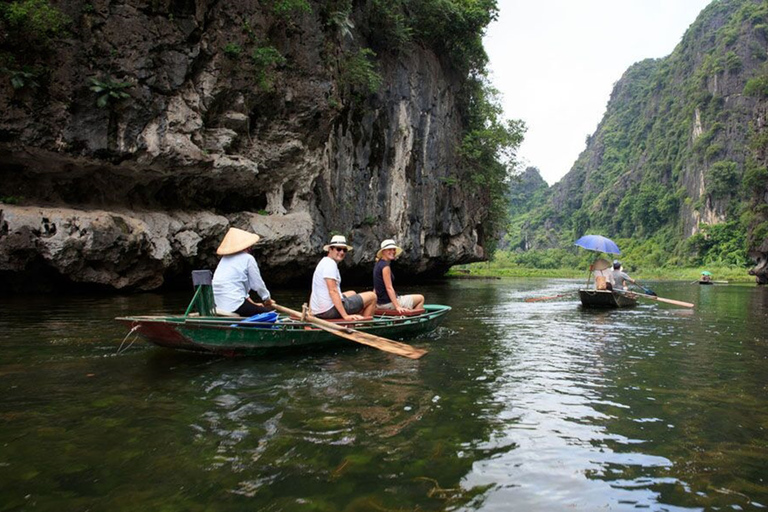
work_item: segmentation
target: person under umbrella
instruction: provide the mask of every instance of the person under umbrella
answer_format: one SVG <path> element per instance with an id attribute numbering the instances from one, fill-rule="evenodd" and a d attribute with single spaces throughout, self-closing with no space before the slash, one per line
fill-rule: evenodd
<path id="1" fill-rule="evenodd" d="M 611 263 L 604 259 L 598 257 L 590 267 L 595 280 L 595 289 L 600 290 L 613 290 L 614 280 Z"/>
<path id="2" fill-rule="evenodd" d="M 623 271 L 621 264 L 619 260 L 613 260 L 613 272 L 614 288 L 621 290 L 627 290 L 628 288 L 627 281 L 633 284 L 636 284 L 636 281 Z"/>

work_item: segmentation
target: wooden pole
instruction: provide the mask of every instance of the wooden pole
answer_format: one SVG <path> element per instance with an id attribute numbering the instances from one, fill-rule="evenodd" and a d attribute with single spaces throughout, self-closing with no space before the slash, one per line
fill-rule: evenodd
<path id="1" fill-rule="evenodd" d="M 648 299 L 671 304 L 692 308 L 696 305 L 691 303 L 669 299 L 651 295 L 649 295 L 633 291 L 619 290 L 614 289 L 613 291 L 624 294 L 629 294 L 634 295 Z"/>
<path id="2" fill-rule="evenodd" d="M 574 295 L 578 293 L 578 291 L 572 291 L 574 292 L 565 293 L 552 296 L 537 297 L 527 298 L 523 301 L 528 302 L 534 302 L 554 299 Z"/>
<path id="3" fill-rule="evenodd" d="M 373 347 L 381 350 L 412 359 L 417 359 L 425 355 L 427 351 L 423 349 L 419 349 L 406 344 L 390 340 L 382 337 L 359 331 L 346 326 L 343 326 L 317 318 L 309 313 L 303 316 L 299 312 L 277 304 L 273 302 L 272 306 L 280 312 L 300 318 L 305 321 L 316 325 L 322 329 L 335 335 L 352 341 Z"/>

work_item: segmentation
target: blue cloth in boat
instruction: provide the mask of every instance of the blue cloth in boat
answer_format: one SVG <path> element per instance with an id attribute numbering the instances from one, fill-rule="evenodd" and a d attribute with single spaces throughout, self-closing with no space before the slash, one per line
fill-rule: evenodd
<path id="1" fill-rule="evenodd" d="M 267 328 L 277 328 L 276 324 L 272 326 L 251 325 L 247 325 L 247 323 L 256 322 L 263 323 L 276 323 L 279 316 L 277 312 L 272 311 L 272 312 L 261 313 L 247 318 L 243 320 L 238 324 L 231 324 L 230 327 L 237 327 L 239 326 L 244 327 Z M 244 326 L 240 324 L 246 323 Z"/>

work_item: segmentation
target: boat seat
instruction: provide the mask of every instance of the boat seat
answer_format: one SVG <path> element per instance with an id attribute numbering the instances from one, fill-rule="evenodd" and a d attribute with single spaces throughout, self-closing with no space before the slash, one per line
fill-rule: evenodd
<path id="1" fill-rule="evenodd" d="M 214 313 L 215 311 L 215 316 L 228 317 L 235 317 L 240 318 L 241 316 L 234 312 L 230 312 L 219 308 L 215 308 Z"/>
<path id="2" fill-rule="evenodd" d="M 377 308 L 374 313 L 375 316 L 417 316 L 425 313 L 425 309 L 421 308 L 408 311 L 400 313 L 393 309 L 385 309 Z"/>
<path id="3" fill-rule="evenodd" d="M 373 316 L 365 316 L 360 320 L 345 320 L 340 318 L 338 319 L 328 319 L 318 318 L 319 320 L 323 320 L 328 322 L 337 323 L 351 323 L 364 321 L 373 320 Z M 295 315 L 290 315 L 290 318 L 294 320 L 300 321 L 302 317 Z"/>
<path id="4" fill-rule="evenodd" d="M 363 316 L 361 320 L 354 320 L 334 319 L 326 320 L 328 319 L 322 319 L 330 322 L 337 323 L 351 323 L 355 322 L 373 320 L 373 316 Z"/>

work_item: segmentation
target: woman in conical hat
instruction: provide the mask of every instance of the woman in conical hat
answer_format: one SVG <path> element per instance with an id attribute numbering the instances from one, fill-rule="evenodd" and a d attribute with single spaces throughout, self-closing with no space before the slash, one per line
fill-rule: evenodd
<path id="1" fill-rule="evenodd" d="M 221 243 L 216 252 L 222 257 L 215 271 L 212 282 L 215 302 L 217 310 L 230 313 L 234 313 L 240 316 L 249 317 L 256 314 L 273 310 L 271 296 L 262 278 L 254 256 L 250 252 L 250 248 L 261 239 L 258 235 L 236 228 L 230 228 Z M 263 303 L 257 303 L 250 298 L 250 291 L 254 291 L 260 298 Z"/>
<path id="2" fill-rule="evenodd" d="M 396 294 L 393 284 L 394 278 L 390 265 L 403 251 L 392 239 L 388 239 L 381 242 L 380 249 L 377 253 L 376 258 L 376 263 L 373 272 L 374 290 L 377 297 L 377 308 L 382 309 L 390 309 L 402 313 L 414 309 L 421 309 L 425 301 L 424 296 L 419 294 L 401 296 Z"/>
<path id="3" fill-rule="evenodd" d="M 610 262 L 601 258 L 597 258 L 592 264 L 589 269 L 594 273 L 595 285 L 595 289 L 600 290 L 613 290 L 614 280 Z"/>

